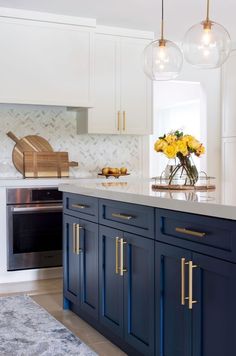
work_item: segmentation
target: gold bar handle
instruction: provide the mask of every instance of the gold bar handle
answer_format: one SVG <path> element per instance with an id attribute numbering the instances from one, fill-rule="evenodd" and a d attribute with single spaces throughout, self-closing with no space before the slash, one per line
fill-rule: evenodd
<path id="1" fill-rule="evenodd" d="M 84 209 L 89 207 L 89 206 L 82 204 L 73 204 L 71 205 L 73 208 Z"/>
<path id="2" fill-rule="evenodd" d="M 191 230 L 184 228 L 176 227 L 175 230 L 177 232 L 189 235 L 198 237 L 202 237 L 206 236 L 206 233 L 204 232 L 199 232 Z"/>
<path id="3" fill-rule="evenodd" d="M 181 258 L 181 305 L 185 305 L 185 264 L 186 262 L 185 258 Z"/>
<path id="4" fill-rule="evenodd" d="M 119 218 L 125 220 L 130 220 L 134 218 L 134 216 L 124 214 L 118 213 L 112 213 L 112 217 Z"/>
<path id="5" fill-rule="evenodd" d="M 76 237 L 75 252 L 78 256 L 81 251 L 82 251 L 80 247 L 80 230 L 84 228 L 78 224 L 74 224 L 76 225 Z"/>
<path id="6" fill-rule="evenodd" d="M 120 276 L 123 276 L 125 271 L 126 273 L 127 271 L 128 270 L 124 268 L 124 246 L 126 243 L 122 237 L 120 240 Z"/>
<path id="7" fill-rule="evenodd" d="M 189 310 L 192 310 L 193 308 L 193 304 L 195 304 L 198 302 L 195 300 L 193 300 L 193 269 L 198 267 L 196 266 L 198 265 L 193 265 L 193 263 L 194 262 L 190 261 L 186 263 L 184 263 L 189 265 L 189 296 L 184 298 L 187 300 L 188 300 L 188 306 Z"/>
<path id="8" fill-rule="evenodd" d="M 72 226 L 73 231 L 72 238 L 72 252 L 75 253 L 76 253 L 76 225 L 74 222 Z"/>
<path id="9" fill-rule="evenodd" d="M 119 250 L 119 237 L 116 237 L 115 245 L 116 247 L 116 258 L 115 273 L 118 274 L 119 272 L 118 257 L 119 253 L 118 248 Z"/>
<path id="10" fill-rule="evenodd" d="M 122 112 L 118 111 L 117 124 L 117 131 L 120 131 L 120 125 L 121 113 Z"/>
<path id="11" fill-rule="evenodd" d="M 123 111 L 123 131 L 127 130 L 126 129 L 126 111 Z"/>

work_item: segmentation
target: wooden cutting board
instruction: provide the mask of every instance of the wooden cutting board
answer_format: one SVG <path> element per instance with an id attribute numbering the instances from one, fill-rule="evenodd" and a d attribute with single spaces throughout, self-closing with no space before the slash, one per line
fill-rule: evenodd
<path id="1" fill-rule="evenodd" d="M 69 177 L 69 169 L 68 152 L 33 152 L 26 151 L 24 154 L 24 178 L 50 178 L 55 177 L 59 178 L 64 177 Z"/>
<path id="2" fill-rule="evenodd" d="M 8 132 L 7 135 L 9 137 L 16 143 L 13 149 L 12 156 L 12 160 L 15 167 L 20 173 L 24 174 L 24 152 L 26 151 L 37 152 L 53 152 L 53 148 L 52 147 L 47 140 L 40 136 L 36 135 L 29 135 L 19 139 L 11 132 Z"/>

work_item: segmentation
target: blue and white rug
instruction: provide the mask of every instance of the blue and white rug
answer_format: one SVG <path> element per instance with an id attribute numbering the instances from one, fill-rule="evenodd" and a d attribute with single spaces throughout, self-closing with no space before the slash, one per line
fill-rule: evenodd
<path id="1" fill-rule="evenodd" d="M 40 306 L 29 297 L 25 296 L 13 296 L 11 297 L 0 297 L 0 355 L 3 356 L 82 356 L 93 356 L 98 355 L 91 349 Z"/>

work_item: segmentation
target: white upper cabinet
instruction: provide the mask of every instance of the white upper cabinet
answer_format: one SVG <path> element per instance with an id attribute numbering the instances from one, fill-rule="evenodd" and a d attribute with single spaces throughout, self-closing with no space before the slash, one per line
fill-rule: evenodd
<path id="1" fill-rule="evenodd" d="M 143 50 L 150 41 L 133 38 L 124 38 L 121 39 L 121 49 L 120 54 L 121 66 L 120 81 L 121 85 L 120 88 L 121 102 L 122 120 L 121 131 L 125 134 L 152 134 L 152 83 L 143 72 Z"/>
<path id="2" fill-rule="evenodd" d="M 93 106 L 93 51 L 94 29 L 92 26 L 79 26 L 77 24 L 60 23 L 58 18 L 53 22 L 49 22 L 50 18 L 44 21 L 40 20 L 10 18 L 2 17 L 0 11 L 0 46 L 1 50 L 0 61 L 0 103 L 15 103 L 70 106 L 90 107 Z"/>
<path id="3" fill-rule="evenodd" d="M 108 34 L 108 30 L 95 34 L 95 66 L 94 77 L 95 81 L 94 100 L 94 108 L 89 110 L 88 129 L 88 133 L 129 134 L 147 135 L 152 133 L 152 83 L 146 76 L 143 71 L 142 58 L 143 51 L 146 45 L 150 43 L 151 37 L 149 32 L 150 38 L 140 38 L 136 36 L 131 37 L 132 31 L 124 29 L 122 35 L 117 32 Z"/>
<path id="4" fill-rule="evenodd" d="M 94 109 L 89 110 L 88 131 L 90 133 L 104 133 L 102 134 L 111 133 L 119 133 L 118 122 L 118 117 L 120 109 L 119 84 L 119 60 L 118 56 L 119 46 L 119 37 L 109 35 L 97 34 L 95 35 L 94 54 L 95 55 L 94 62 Z"/>
<path id="5" fill-rule="evenodd" d="M 222 69 L 222 120 L 223 118 L 222 127 L 222 137 L 236 137 L 236 93 L 236 50 L 234 50 L 227 61 L 224 65 Z"/>

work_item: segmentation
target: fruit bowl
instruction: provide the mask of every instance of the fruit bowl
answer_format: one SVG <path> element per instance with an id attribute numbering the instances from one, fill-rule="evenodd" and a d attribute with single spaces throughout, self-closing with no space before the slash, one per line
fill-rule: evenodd
<path id="1" fill-rule="evenodd" d="M 131 174 L 129 173 L 109 173 L 105 174 L 101 173 L 98 173 L 99 176 L 103 176 L 107 178 L 112 177 L 118 178 L 122 176 L 127 176 Z"/>

